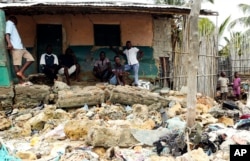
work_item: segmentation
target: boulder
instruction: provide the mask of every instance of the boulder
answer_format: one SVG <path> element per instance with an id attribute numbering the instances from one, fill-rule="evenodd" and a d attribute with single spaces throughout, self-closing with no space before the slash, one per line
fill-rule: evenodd
<path id="1" fill-rule="evenodd" d="M 139 143 L 133 136 L 128 128 L 114 128 L 98 127 L 94 127 L 89 130 L 86 140 L 86 143 L 93 146 L 110 147 L 116 146 L 123 147 L 129 147 Z"/>
<path id="2" fill-rule="evenodd" d="M 56 106 L 52 105 L 45 105 L 45 106 L 44 110 L 39 113 L 26 122 L 30 124 L 32 130 L 37 130 L 39 131 L 43 129 L 46 123 L 49 119 L 54 119 L 56 108 Z M 60 118 L 63 119 L 65 118 Z"/>
<path id="3" fill-rule="evenodd" d="M 93 128 L 99 124 L 95 121 L 86 119 L 84 120 L 72 120 L 67 122 L 64 127 L 64 132 L 69 139 L 74 140 L 85 140 L 89 132 L 89 130 Z"/>
<path id="4" fill-rule="evenodd" d="M 123 106 L 119 105 L 113 105 L 106 107 L 102 108 L 104 107 L 99 108 L 98 112 L 97 112 L 99 116 L 101 119 L 110 120 L 118 120 L 125 119 L 126 115 L 126 112 Z"/>
<path id="5" fill-rule="evenodd" d="M 0 118 L 0 131 L 2 131 L 10 128 L 11 126 L 11 120 L 10 120 L 6 118 Z"/>
<path id="6" fill-rule="evenodd" d="M 177 103 L 171 107 L 167 109 L 167 116 L 171 118 L 177 116 L 175 115 L 180 115 L 183 111 L 182 107 L 181 107 L 180 103 Z"/>
<path id="7" fill-rule="evenodd" d="M 15 154 L 21 159 L 26 160 L 36 160 L 37 159 L 36 154 L 32 153 L 34 152 L 26 151 L 20 151 Z"/>

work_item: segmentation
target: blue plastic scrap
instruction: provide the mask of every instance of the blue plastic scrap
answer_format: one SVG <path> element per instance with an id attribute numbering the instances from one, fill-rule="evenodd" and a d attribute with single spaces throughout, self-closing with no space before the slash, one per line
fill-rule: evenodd
<path id="1" fill-rule="evenodd" d="M 9 153 L 6 147 L 2 144 L 0 146 L 0 161 L 20 161 L 22 160 L 14 156 L 9 155 Z"/>

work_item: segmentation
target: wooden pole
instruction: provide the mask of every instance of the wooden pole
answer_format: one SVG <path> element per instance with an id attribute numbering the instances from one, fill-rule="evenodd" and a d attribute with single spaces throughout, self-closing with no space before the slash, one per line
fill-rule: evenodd
<path id="1" fill-rule="evenodd" d="M 196 104 L 197 84 L 197 78 L 198 64 L 199 44 L 198 22 L 201 5 L 201 0 L 195 0 L 197 1 L 193 1 L 193 3 L 191 7 L 191 12 L 189 16 L 190 35 L 189 39 L 190 41 L 189 52 L 190 50 L 190 55 L 188 55 L 187 64 L 188 72 L 187 84 L 188 88 L 187 99 L 187 109 L 188 107 L 187 114 L 187 126 L 191 128 L 192 127 L 194 126 L 195 122 L 196 112 L 195 108 Z"/>

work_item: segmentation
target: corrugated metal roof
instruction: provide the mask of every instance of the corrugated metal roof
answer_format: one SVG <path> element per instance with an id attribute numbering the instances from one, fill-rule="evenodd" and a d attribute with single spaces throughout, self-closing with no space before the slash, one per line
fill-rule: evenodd
<path id="1" fill-rule="evenodd" d="M 118 1 L 114 2 L 112 1 L 106 2 L 108 1 L 102 2 L 88 2 L 64 1 L 60 1 L 51 0 L 51 2 L 33 2 L 11 3 L 0 3 L 0 8 L 4 9 L 7 13 L 14 14 L 46 14 L 44 13 L 50 14 L 61 13 L 65 12 L 66 13 L 70 13 L 70 11 L 74 12 L 89 13 L 94 12 L 92 13 L 99 12 L 97 13 L 106 12 L 112 12 L 121 13 L 128 12 L 126 13 L 132 12 L 145 13 L 160 14 L 164 15 L 165 14 L 189 14 L 191 8 L 180 6 L 176 6 L 161 4 L 150 4 L 134 3 Z M 201 15 L 216 15 L 219 13 L 215 12 L 206 10 L 201 10 Z M 47 9 L 51 9 L 54 8 L 53 12 Z M 97 9 L 95 11 L 90 9 Z"/>

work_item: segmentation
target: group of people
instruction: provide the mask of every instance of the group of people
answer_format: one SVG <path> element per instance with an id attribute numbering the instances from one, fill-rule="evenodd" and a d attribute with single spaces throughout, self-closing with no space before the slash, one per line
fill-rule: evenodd
<path id="1" fill-rule="evenodd" d="M 125 77 L 126 71 L 128 71 L 133 70 L 134 74 L 134 86 L 138 86 L 138 77 L 139 65 L 139 61 L 143 56 L 143 52 L 137 48 L 136 47 L 132 47 L 132 45 L 131 41 L 127 41 L 126 44 L 126 49 L 123 51 L 119 50 L 115 50 L 115 49 L 111 47 L 110 49 L 116 53 L 116 56 L 114 58 L 114 64 L 112 68 L 111 65 L 110 61 L 106 56 L 105 52 L 101 50 L 99 57 L 101 58 L 95 62 L 93 70 L 94 75 L 98 78 L 103 82 L 109 82 L 110 84 L 117 85 L 125 85 Z M 121 62 L 119 55 L 123 55 L 122 54 L 126 55 L 127 61 L 128 61 L 126 65 L 122 65 Z"/>
<path id="2" fill-rule="evenodd" d="M 227 98 L 228 92 L 229 80 L 226 76 L 226 73 L 225 72 L 221 72 L 220 76 L 218 80 L 220 89 L 221 95 L 222 100 L 226 100 Z M 234 75 L 233 82 L 231 84 L 233 89 L 233 93 L 234 95 L 236 100 L 239 100 L 240 99 L 241 89 L 241 78 L 240 80 L 238 72 L 235 72 Z"/>
<path id="3" fill-rule="evenodd" d="M 114 85 L 125 85 L 124 75 L 126 71 L 133 70 L 134 74 L 134 85 L 138 87 L 138 82 L 139 60 L 143 57 L 143 52 L 136 47 L 132 47 L 132 43 L 128 40 L 126 43 L 126 49 L 123 51 L 116 50 L 112 48 L 109 48 L 116 53 L 114 60 L 115 63 L 112 68 L 108 58 L 106 58 L 105 52 L 102 51 L 100 54 L 100 59 L 95 62 L 93 70 L 93 74 L 103 82 L 108 82 Z M 67 48 L 64 54 L 61 54 L 59 57 L 51 52 L 53 52 L 52 46 L 48 45 L 46 49 L 46 53 L 42 54 L 40 60 L 40 64 L 42 72 L 46 74 L 51 81 L 57 80 L 57 74 L 65 75 L 67 84 L 70 85 L 70 81 L 69 77 L 75 72 L 75 80 L 79 80 L 80 66 L 77 62 L 76 56 L 71 48 Z M 20 36 L 16 27 L 18 21 L 15 16 L 10 16 L 6 24 L 6 31 L 5 36 L 7 44 L 7 48 L 10 52 L 12 56 L 15 73 L 18 79 L 19 83 L 23 83 L 26 78 L 24 74 L 25 70 L 34 62 L 34 58 L 24 47 L 21 40 Z M 122 54 L 126 55 L 128 63 L 129 64 L 122 66 L 119 55 Z M 26 58 L 26 63 L 22 65 L 22 58 Z"/>
<path id="4" fill-rule="evenodd" d="M 45 53 L 41 55 L 40 64 L 42 70 L 48 77 L 52 82 L 56 80 L 57 80 L 57 74 L 64 75 L 65 75 L 66 81 L 67 84 L 70 85 L 70 77 L 74 72 L 75 74 L 75 80 L 79 81 L 80 66 L 77 62 L 76 56 L 71 48 L 67 48 L 64 54 L 62 54 L 58 57 L 54 54 L 52 52 L 52 46 L 50 45 L 48 45 L 46 49 L 46 53 Z"/>

